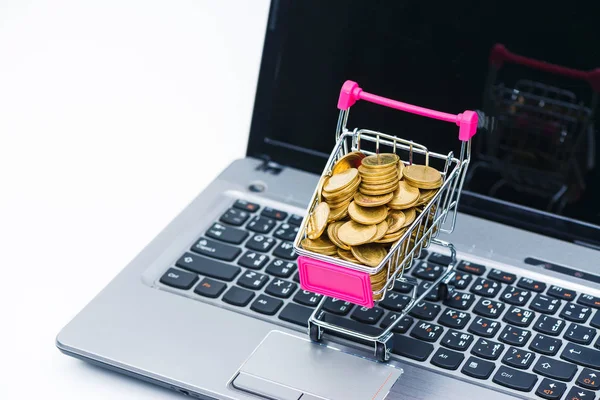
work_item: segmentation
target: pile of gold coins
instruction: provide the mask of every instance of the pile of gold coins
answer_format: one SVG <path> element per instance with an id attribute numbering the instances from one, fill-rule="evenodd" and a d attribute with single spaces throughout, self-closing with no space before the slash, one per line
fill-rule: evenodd
<path id="1" fill-rule="evenodd" d="M 333 168 L 331 176 L 323 176 L 319 183 L 317 194 L 319 202 L 308 219 L 305 237 L 300 244 L 306 250 L 341 259 L 368 267 L 378 267 L 393 246 L 400 240 L 428 202 L 433 198 L 443 183 L 443 177 L 439 171 L 429 166 L 413 164 L 406 167 L 396 154 L 388 153 L 367 156 L 360 152 L 352 152 L 339 159 Z M 389 265 L 376 274 L 371 276 L 371 284 L 374 292 L 379 292 L 386 285 Z M 414 230 L 408 247 L 403 251 L 409 251 L 418 239 Z M 435 213 L 434 207 L 428 216 L 428 227 L 432 223 Z M 378 297 L 374 297 L 375 301 L 381 299 L 381 292 Z"/>

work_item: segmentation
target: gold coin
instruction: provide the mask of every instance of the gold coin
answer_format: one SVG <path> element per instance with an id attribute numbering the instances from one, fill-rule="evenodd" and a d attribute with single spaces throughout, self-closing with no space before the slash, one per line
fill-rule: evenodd
<path id="1" fill-rule="evenodd" d="M 413 223 L 416 218 L 416 213 L 415 209 L 411 208 L 403 211 L 405 215 L 405 221 L 403 225 L 403 227 L 407 227 Z"/>
<path id="2" fill-rule="evenodd" d="M 327 225 L 330 211 L 329 205 L 325 202 L 321 202 L 315 208 L 313 212 L 308 221 L 307 228 L 307 236 L 311 239 L 315 239 L 319 238 L 324 231 Z"/>
<path id="3" fill-rule="evenodd" d="M 418 201 L 416 205 L 416 206 L 420 206 L 426 204 L 434 197 L 437 192 L 435 189 L 431 190 L 424 189 L 420 189 L 420 193 Z"/>
<path id="4" fill-rule="evenodd" d="M 348 207 L 346 206 L 342 206 L 337 208 L 333 209 L 330 210 L 328 219 L 328 223 L 330 222 L 337 221 L 345 217 L 347 214 Z"/>
<path id="5" fill-rule="evenodd" d="M 308 238 L 302 239 L 301 244 L 302 248 L 306 249 L 306 250 L 322 254 L 331 255 L 334 251 L 337 255 L 337 248 L 328 238 L 324 237 L 319 238 L 314 240 Z"/>
<path id="6" fill-rule="evenodd" d="M 349 204 L 348 211 L 351 219 L 361 224 L 366 225 L 375 225 L 381 222 L 386 219 L 387 215 L 387 209 L 385 206 L 371 207 L 362 207 L 357 204 L 354 201 Z"/>
<path id="7" fill-rule="evenodd" d="M 403 172 L 404 179 L 416 183 L 420 186 L 421 184 L 428 187 L 441 181 L 442 177 L 440 172 L 436 169 L 428 166 L 414 164 L 406 167 Z"/>
<path id="8" fill-rule="evenodd" d="M 401 229 L 401 230 L 395 233 L 389 234 L 390 235 L 387 234 L 377 241 L 375 242 L 378 243 L 391 243 L 395 242 L 401 238 L 406 232 L 406 229 Z"/>
<path id="9" fill-rule="evenodd" d="M 322 176 L 320 180 L 319 181 L 317 188 L 317 197 L 318 201 L 321 201 L 322 199 L 322 193 L 324 184 L 326 183 L 329 178 L 329 176 Z"/>
<path id="10" fill-rule="evenodd" d="M 343 248 L 338 248 L 337 252 L 339 257 L 344 260 L 350 262 L 358 264 L 360 263 L 354 256 L 351 251 L 342 249 Z M 350 249 L 349 246 L 348 249 Z"/>
<path id="11" fill-rule="evenodd" d="M 365 189 L 371 191 L 383 190 L 387 190 L 394 189 L 390 191 L 390 193 L 396 189 L 399 184 L 399 180 L 392 180 L 394 181 L 384 184 L 367 184 L 364 182 L 362 182 L 360 188 Z"/>
<path id="12" fill-rule="evenodd" d="M 367 157 L 362 160 L 362 165 L 368 168 L 373 169 L 379 169 L 387 167 L 391 165 L 395 165 L 399 161 L 399 157 L 395 154 L 391 153 L 381 153 L 377 155 L 371 155 Z"/>
<path id="13" fill-rule="evenodd" d="M 375 190 L 369 189 L 363 187 L 359 187 L 359 191 L 364 194 L 370 196 L 378 196 L 383 195 L 394 192 L 398 189 L 399 183 L 396 183 L 388 189 L 379 189 Z"/>
<path id="14" fill-rule="evenodd" d="M 331 192 L 323 190 L 322 195 L 329 201 L 338 201 L 343 198 L 349 196 L 353 196 L 353 195 L 361 183 L 360 176 L 353 181 L 349 185 L 342 189 L 337 191 Z"/>
<path id="15" fill-rule="evenodd" d="M 405 166 L 403 162 L 401 161 L 399 161 L 398 166 L 398 173 L 399 179 L 402 179 L 403 177 L 403 173 Z"/>
<path id="16" fill-rule="evenodd" d="M 340 202 L 327 202 L 332 210 L 335 209 L 341 208 L 342 207 L 347 209 L 347 208 L 349 204 L 353 199 L 353 196 L 352 196 L 350 197 L 349 197 Z"/>
<path id="17" fill-rule="evenodd" d="M 436 189 L 440 188 L 443 184 L 443 178 L 438 181 L 432 184 L 427 184 L 420 182 L 416 182 L 411 180 L 404 177 L 404 180 L 412 186 L 416 187 L 420 189 L 424 189 L 429 190 Z"/>
<path id="18" fill-rule="evenodd" d="M 362 263 L 368 266 L 377 267 L 383 260 L 387 254 L 387 252 L 384 247 L 378 244 L 369 243 L 363 245 L 352 247 L 351 250 L 352 254 Z"/>
<path id="19" fill-rule="evenodd" d="M 338 160 L 332 169 L 332 174 L 334 175 L 353 168 L 358 168 L 361 164 L 362 159 L 367 156 L 361 152 L 355 151 L 356 152 L 351 152 L 347 154 Z"/>
<path id="20" fill-rule="evenodd" d="M 337 236 L 341 242 L 349 246 L 356 246 L 370 242 L 373 237 L 377 234 L 377 225 L 366 225 L 360 224 L 354 221 L 347 221 L 337 230 Z"/>
<path id="21" fill-rule="evenodd" d="M 396 172 L 395 171 L 393 175 L 392 173 L 389 177 L 382 179 L 376 178 L 378 179 L 368 178 L 364 176 L 361 176 L 362 182 L 362 184 L 367 185 L 388 185 L 394 182 L 398 182 L 399 180 L 398 176 Z"/>
<path id="22" fill-rule="evenodd" d="M 329 239 L 339 248 L 341 248 L 345 250 L 350 250 L 350 247 L 345 244 L 339 240 L 337 233 L 338 229 L 346 222 L 334 222 L 328 226 L 327 231 Z"/>
<path id="23" fill-rule="evenodd" d="M 324 185 L 323 190 L 330 193 L 339 191 L 349 186 L 357 179 L 358 175 L 358 171 L 356 168 L 352 168 L 335 175 L 332 175 L 329 179 Z"/>
<path id="24" fill-rule="evenodd" d="M 390 211 L 386 220 L 388 224 L 388 230 L 385 234 L 391 234 L 396 232 L 400 230 L 403 226 L 405 222 L 406 218 L 404 212 L 397 210 L 399 211 Z"/>
<path id="25" fill-rule="evenodd" d="M 358 169 L 359 173 L 361 177 L 372 178 L 377 178 L 381 177 L 386 176 L 386 177 L 392 174 L 397 174 L 397 168 L 395 165 L 391 165 L 388 167 L 377 169 L 370 169 L 362 164 Z"/>
<path id="26" fill-rule="evenodd" d="M 386 221 L 385 220 L 378 224 L 377 225 L 377 233 L 375 237 L 370 241 L 373 242 L 374 242 L 380 239 L 384 236 L 386 235 L 388 229 L 388 225 Z"/>
<path id="27" fill-rule="evenodd" d="M 413 205 L 418 201 L 419 195 L 419 189 L 416 188 L 409 185 L 404 181 L 399 181 L 399 188 L 394 192 L 394 196 L 388 205 L 390 208 L 397 209 L 401 209 L 409 207 Z"/>
<path id="28" fill-rule="evenodd" d="M 386 195 L 378 196 L 367 196 L 362 193 L 358 192 L 354 195 L 354 202 L 360 206 L 365 207 L 375 207 L 384 205 L 388 203 L 393 197 L 393 192 Z"/>

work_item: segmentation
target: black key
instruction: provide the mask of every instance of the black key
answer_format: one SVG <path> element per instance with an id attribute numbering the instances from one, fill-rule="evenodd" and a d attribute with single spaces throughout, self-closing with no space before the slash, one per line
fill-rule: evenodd
<path id="1" fill-rule="evenodd" d="M 590 325 L 596 328 L 599 328 L 600 330 L 600 311 L 596 311 L 594 316 L 590 322 Z"/>
<path id="2" fill-rule="evenodd" d="M 205 278 L 195 287 L 194 292 L 202 296 L 212 298 L 216 298 L 228 287 L 223 283 L 209 278 Z"/>
<path id="3" fill-rule="evenodd" d="M 460 371 L 464 374 L 474 378 L 481 379 L 487 379 L 491 375 L 496 365 L 492 362 L 487 361 L 474 357 L 470 357 L 465 363 Z"/>
<path id="4" fill-rule="evenodd" d="M 598 340 L 594 345 L 596 348 L 600 349 L 600 337 Z"/>
<path id="5" fill-rule="evenodd" d="M 433 252 L 428 256 L 428 261 L 441 265 L 446 266 L 448 266 L 452 260 L 451 256 L 444 255 L 440 253 L 434 252 Z"/>
<path id="6" fill-rule="evenodd" d="M 243 200 L 237 200 L 233 205 L 235 208 L 252 213 L 259 209 L 259 205 L 255 203 L 253 203 Z"/>
<path id="7" fill-rule="evenodd" d="M 419 361 L 425 361 L 434 350 L 434 345 L 407 336 L 395 334 L 393 340 L 392 353 Z"/>
<path id="8" fill-rule="evenodd" d="M 593 390 L 597 390 L 600 389 L 600 379 L 597 378 L 600 373 L 597 374 L 596 372 L 588 368 L 584 368 L 578 378 L 576 383 L 580 386 L 586 388 Z"/>
<path id="9" fill-rule="evenodd" d="M 449 284 L 458 290 L 465 290 L 473 279 L 473 275 L 466 273 L 460 272 L 456 272 L 454 277 L 452 279 Z"/>
<path id="10" fill-rule="evenodd" d="M 535 292 L 543 292 L 546 288 L 547 287 L 545 283 L 528 278 L 521 278 L 517 284 L 518 287 L 526 289 Z"/>
<path id="11" fill-rule="evenodd" d="M 595 396 L 595 393 L 584 389 L 581 389 L 576 387 L 572 387 L 567 394 L 565 398 L 565 400 L 594 400 Z"/>
<path id="12" fill-rule="evenodd" d="M 444 300 L 444 304 L 450 307 L 461 310 L 468 310 L 475 300 L 475 296 L 473 294 L 461 292 L 455 292 L 451 298 Z"/>
<path id="13" fill-rule="evenodd" d="M 437 304 L 433 304 L 425 301 L 415 305 L 410 312 L 410 316 L 411 315 L 416 318 L 422 319 L 427 321 L 431 321 L 437 317 L 441 309 L 441 307 Z"/>
<path id="14" fill-rule="evenodd" d="M 452 370 L 456 370 L 464 359 L 464 355 L 460 353 L 449 350 L 443 348 L 439 348 L 432 358 L 431 361 L 432 364 L 445 369 Z"/>
<path id="15" fill-rule="evenodd" d="M 251 250 L 262 252 L 266 252 L 270 251 L 272 247 L 276 244 L 276 240 L 271 237 L 260 235 L 255 235 L 246 243 L 246 247 Z"/>
<path id="16" fill-rule="evenodd" d="M 531 335 L 530 331 L 508 325 L 504 329 L 499 336 L 499 340 L 510 345 L 522 347 L 527 342 Z"/>
<path id="17" fill-rule="evenodd" d="M 577 364 L 598 370 L 600 370 L 600 351 L 595 350 L 575 344 L 568 342 L 561 354 L 561 358 L 568 361 L 573 362 Z"/>
<path id="18" fill-rule="evenodd" d="M 297 292 L 293 299 L 297 303 L 308 306 L 313 307 L 317 306 L 320 301 L 321 301 L 322 295 L 311 292 L 304 290 L 302 290 Z"/>
<path id="19" fill-rule="evenodd" d="M 288 278 L 296 269 L 296 264 L 291 261 L 286 261 L 278 259 L 273 259 L 264 272 L 270 273 L 269 274 L 284 278 Z"/>
<path id="20" fill-rule="evenodd" d="M 361 323 L 351 319 L 342 317 L 337 315 L 325 313 L 321 318 L 325 322 L 360 333 L 368 335 L 380 335 L 383 331 L 381 328 L 371 325 Z M 368 342 L 356 338 L 345 334 L 340 332 L 332 331 L 327 331 L 327 333 L 354 341 L 367 344 L 368 343 L 372 344 L 372 342 Z"/>
<path id="21" fill-rule="evenodd" d="M 533 328 L 537 331 L 548 335 L 557 336 L 562 332 L 566 325 L 565 321 L 550 316 L 544 315 L 540 315 Z"/>
<path id="22" fill-rule="evenodd" d="M 194 285 L 198 279 L 198 275 L 187 272 L 172 268 L 169 268 L 163 275 L 160 279 L 160 282 L 166 285 L 176 288 L 186 290 L 190 289 Z"/>
<path id="23" fill-rule="evenodd" d="M 273 255 L 280 258 L 293 261 L 297 259 L 297 257 L 298 257 L 293 248 L 293 244 L 290 242 L 282 241 L 275 249 L 273 252 Z"/>
<path id="24" fill-rule="evenodd" d="M 268 218 L 272 218 L 278 220 L 283 220 L 289 215 L 285 212 L 277 210 L 274 209 L 269 207 L 265 207 L 261 213 L 261 215 Z"/>
<path id="25" fill-rule="evenodd" d="M 400 320 L 393 329 L 392 331 L 396 333 L 400 333 L 401 334 L 407 332 L 414 322 L 414 319 L 408 316 L 406 316 Z M 389 313 L 383 320 L 380 325 L 381 327 L 385 329 L 393 323 L 401 315 L 396 313 Z"/>
<path id="26" fill-rule="evenodd" d="M 241 307 L 246 306 L 255 295 L 252 291 L 233 286 L 226 292 L 222 298 L 223 301 L 230 304 Z"/>
<path id="27" fill-rule="evenodd" d="M 266 255 L 262 254 L 252 251 L 248 251 L 242 255 L 238 261 L 238 264 L 247 268 L 259 270 L 262 269 L 269 259 Z"/>
<path id="28" fill-rule="evenodd" d="M 267 275 L 263 274 L 253 271 L 247 271 L 238 279 L 237 284 L 245 288 L 257 290 L 262 289 L 269 279 Z"/>
<path id="29" fill-rule="evenodd" d="M 589 318 L 591 314 L 592 310 L 590 307 L 584 306 L 579 305 L 574 303 L 567 303 L 560 313 L 560 317 L 561 317 L 569 321 L 581 323 L 585 323 Z"/>
<path id="30" fill-rule="evenodd" d="M 250 307 L 252 310 L 266 315 L 273 315 L 280 309 L 283 304 L 283 301 L 261 294 L 252 304 Z"/>
<path id="31" fill-rule="evenodd" d="M 577 294 L 575 291 L 567 289 L 554 285 L 548 289 L 547 294 L 547 295 L 561 299 L 568 300 L 566 301 L 571 301 L 575 299 Z"/>
<path id="32" fill-rule="evenodd" d="M 559 299 L 553 298 L 539 294 L 532 300 L 532 301 L 529 307 L 533 310 L 536 311 L 551 315 L 555 314 L 558 309 L 561 305 L 561 301 Z"/>
<path id="33" fill-rule="evenodd" d="M 468 331 L 477 335 L 490 338 L 494 336 L 499 330 L 501 325 L 499 322 L 491 320 L 482 317 L 478 317 L 469 325 Z"/>
<path id="34" fill-rule="evenodd" d="M 505 366 L 501 366 L 493 377 L 493 382 L 505 387 L 520 391 L 527 392 L 531 391 L 535 385 L 538 379 L 536 375 L 513 369 Z"/>
<path id="35" fill-rule="evenodd" d="M 479 295 L 485 297 L 493 298 L 499 293 L 502 288 L 501 284 L 497 282 L 483 278 L 479 278 L 474 281 L 471 287 L 471 292 Z"/>
<path id="36" fill-rule="evenodd" d="M 299 229 L 299 226 L 291 225 L 292 224 L 283 223 L 276 229 L 273 235 L 277 238 L 283 240 L 289 241 L 293 241 L 295 238 Z"/>
<path id="37" fill-rule="evenodd" d="M 299 283 L 300 283 L 300 277 L 298 272 L 294 275 L 293 280 L 294 282 Z"/>
<path id="38" fill-rule="evenodd" d="M 503 344 L 492 341 L 486 339 L 480 338 L 474 345 L 471 351 L 472 354 L 486 359 L 495 360 L 500 356 L 503 351 L 505 346 Z"/>
<path id="39" fill-rule="evenodd" d="M 202 275 L 227 281 L 231 281 L 241 272 L 241 268 L 234 266 L 215 260 L 194 255 L 190 253 L 185 253 L 176 263 L 177 266 Z"/>
<path id="40" fill-rule="evenodd" d="M 466 333 L 460 332 L 453 330 L 449 330 L 446 334 L 441 340 L 440 343 L 444 346 L 456 350 L 461 351 L 465 351 L 470 345 L 474 339 L 473 335 Z"/>
<path id="41" fill-rule="evenodd" d="M 420 296 L 425 293 L 428 293 L 425 297 L 426 300 L 433 301 L 437 301 L 439 300 L 439 296 L 438 291 L 439 287 L 436 286 L 436 288 L 432 288 L 432 283 L 427 281 L 421 281 L 418 286 L 417 291 L 417 295 Z"/>
<path id="42" fill-rule="evenodd" d="M 351 314 L 351 318 L 355 320 L 363 323 L 372 325 L 377 324 L 382 317 L 384 313 L 383 309 L 376 307 L 370 308 L 364 307 L 360 307 L 355 309 L 353 313 Z"/>
<path id="43" fill-rule="evenodd" d="M 567 363 L 554 359 L 542 355 L 533 368 L 533 372 L 553 379 L 557 379 L 563 381 L 570 381 L 574 376 L 577 371 L 577 367 L 573 364 Z"/>
<path id="44" fill-rule="evenodd" d="M 303 217 L 293 214 L 289 217 L 288 222 L 288 223 L 296 226 L 300 226 L 302 224 L 303 218 Z"/>
<path id="45" fill-rule="evenodd" d="M 342 315 L 347 315 L 353 307 L 351 303 L 332 298 L 328 298 L 325 302 L 323 306 L 324 310 L 335 314 Z"/>
<path id="46" fill-rule="evenodd" d="M 214 223 L 210 229 L 206 232 L 206 236 L 226 242 L 234 244 L 240 244 L 248 237 L 249 233 L 246 231 L 236 228 L 226 226 L 219 223 Z"/>
<path id="47" fill-rule="evenodd" d="M 293 294 L 297 287 L 297 284 L 292 282 L 286 281 L 279 279 L 275 279 L 266 287 L 265 291 L 266 293 L 276 297 L 283 298 L 289 298 Z"/>
<path id="48" fill-rule="evenodd" d="M 541 397 L 547 399 L 551 400 L 560 399 L 563 394 L 566 390 L 566 384 L 548 379 L 545 377 L 536 390 L 536 394 Z"/>
<path id="49" fill-rule="evenodd" d="M 514 286 L 507 286 L 500 298 L 507 303 L 512 305 L 523 306 L 525 305 L 531 296 L 531 291 L 518 288 Z"/>
<path id="50" fill-rule="evenodd" d="M 479 315 L 490 318 L 498 318 L 502 312 L 504 308 L 504 303 L 497 301 L 482 298 L 478 302 L 473 309 L 473 312 Z"/>
<path id="51" fill-rule="evenodd" d="M 392 289 L 393 291 L 401 293 L 409 293 L 413 290 L 413 285 L 396 280 Z"/>
<path id="52" fill-rule="evenodd" d="M 535 315 L 532 311 L 518 307 L 512 306 L 505 314 L 503 320 L 513 325 L 524 327 L 528 327 L 534 319 Z"/>
<path id="53" fill-rule="evenodd" d="M 516 280 L 516 275 L 509 273 L 496 269 L 492 269 L 488 274 L 488 278 L 489 278 L 496 281 L 508 284 L 513 284 Z"/>
<path id="54" fill-rule="evenodd" d="M 201 238 L 191 249 L 193 252 L 204 255 L 208 257 L 214 258 L 226 261 L 233 261 L 241 252 L 240 248 L 225 244 L 217 242 L 211 239 Z"/>
<path id="55" fill-rule="evenodd" d="M 434 281 L 439 278 L 442 273 L 446 269 L 443 266 L 426 262 L 427 261 L 421 261 L 414 269 L 413 275 L 421 279 L 429 281 Z"/>
<path id="56" fill-rule="evenodd" d="M 308 327 L 308 321 L 313 311 L 313 309 L 293 303 L 288 303 L 283 309 L 279 315 L 279 319 L 296 324 L 301 326 Z"/>
<path id="57" fill-rule="evenodd" d="M 473 263 L 466 261 L 460 261 L 457 267 L 458 270 L 480 276 L 484 274 L 486 270 L 486 267 L 482 265 Z"/>
<path id="58" fill-rule="evenodd" d="M 464 328 L 470 319 L 471 318 L 469 314 L 464 312 L 451 309 L 447 308 L 442 314 L 438 320 L 438 323 L 447 327 L 459 329 Z"/>
<path id="59" fill-rule="evenodd" d="M 429 322 L 418 321 L 412 330 L 410 335 L 418 339 L 430 342 L 434 342 L 440 337 L 443 332 L 443 328 L 437 325 L 428 323 Z"/>
<path id="60" fill-rule="evenodd" d="M 254 216 L 251 220 L 247 225 L 247 229 L 257 233 L 264 234 L 268 233 L 275 227 L 276 223 L 273 219 L 258 216 Z"/>
<path id="61" fill-rule="evenodd" d="M 398 312 L 402 311 L 407 304 L 408 304 L 411 299 L 411 297 L 407 295 L 404 295 L 390 291 L 386 295 L 383 301 L 380 302 L 379 305 L 389 310 Z"/>
<path id="62" fill-rule="evenodd" d="M 580 304 L 596 308 L 600 308 L 600 297 L 596 297 L 586 294 L 581 294 L 578 299 L 577 302 Z"/>
<path id="63" fill-rule="evenodd" d="M 521 369 L 528 369 L 530 365 L 531 365 L 535 358 L 534 353 L 521 349 L 514 347 L 510 347 L 506 353 L 502 360 L 503 363 L 510 366 Z"/>
<path id="64" fill-rule="evenodd" d="M 562 340 L 538 334 L 531 342 L 529 348 L 535 352 L 547 355 L 555 355 L 558 351 L 562 344 Z"/>
<path id="65" fill-rule="evenodd" d="M 565 333 L 564 338 L 565 338 L 573 342 L 586 345 L 591 343 L 596 334 L 596 330 L 592 328 L 587 327 L 573 323 L 571 323 L 569 327 Z"/>
<path id="66" fill-rule="evenodd" d="M 221 222 L 236 226 L 240 226 L 245 223 L 248 219 L 250 215 L 248 212 L 232 208 L 223 214 L 220 219 Z"/>

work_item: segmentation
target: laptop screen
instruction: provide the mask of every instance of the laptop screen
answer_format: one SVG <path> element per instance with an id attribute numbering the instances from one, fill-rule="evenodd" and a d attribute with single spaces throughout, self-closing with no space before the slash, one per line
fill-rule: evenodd
<path id="1" fill-rule="evenodd" d="M 248 154 L 320 174 L 335 143 L 335 132 L 339 111 L 336 106 L 341 85 L 347 80 L 356 81 L 365 91 L 409 103 L 455 114 L 468 110 L 482 111 L 493 123 L 474 138 L 470 172 L 461 206 L 463 211 L 573 241 L 592 242 L 600 240 L 600 191 L 595 187 L 600 181 L 600 137 L 595 124 L 595 90 L 600 90 L 600 74 L 587 73 L 600 66 L 600 53 L 594 49 L 600 35 L 592 10 L 571 3 L 557 7 L 520 1 L 419 2 L 409 1 L 282 1 L 273 2 L 267 33 Z M 351 109 L 347 128 L 369 128 L 418 142 L 437 152 L 459 151 L 457 126 L 358 101 Z"/>

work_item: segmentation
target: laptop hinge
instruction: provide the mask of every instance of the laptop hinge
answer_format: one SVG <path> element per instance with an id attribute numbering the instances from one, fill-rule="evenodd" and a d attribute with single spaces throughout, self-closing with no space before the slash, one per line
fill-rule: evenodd
<path id="1" fill-rule="evenodd" d="M 275 175 L 279 175 L 284 168 L 284 166 L 273 161 L 266 155 L 262 155 L 258 158 L 263 162 L 258 166 L 254 170 Z"/>

